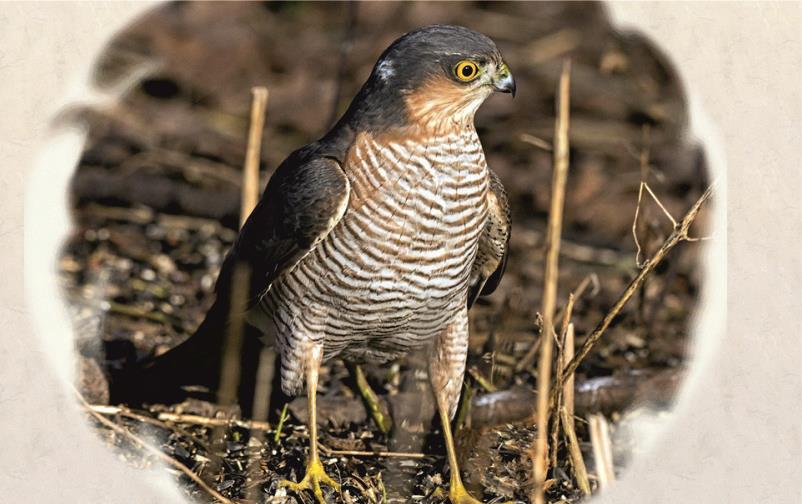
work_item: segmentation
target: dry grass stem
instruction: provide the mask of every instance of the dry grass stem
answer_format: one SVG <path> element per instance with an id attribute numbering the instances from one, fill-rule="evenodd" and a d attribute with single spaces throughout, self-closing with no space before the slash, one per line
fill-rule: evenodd
<path id="1" fill-rule="evenodd" d="M 568 299 L 562 318 L 560 335 L 558 341 L 558 352 L 557 359 L 556 376 L 560 376 L 567 361 L 564 359 L 565 343 L 566 337 L 570 323 L 575 298 L 573 293 L 570 293 Z M 559 434 L 560 422 L 558 417 L 554 416 L 551 423 L 551 432 L 550 437 L 551 441 L 550 460 L 549 467 L 554 468 L 557 464 L 557 457 L 559 446 Z M 553 409 L 558 412 L 562 406 L 563 394 L 561 390 L 558 390 L 557 406 Z"/>
<path id="2" fill-rule="evenodd" d="M 406 452 L 384 451 L 371 451 L 349 450 L 338 450 L 332 449 L 318 442 L 318 446 L 323 453 L 328 456 L 344 456 L 367 457 L 401 458 L 416 459 L 423 459 L 432 455 L 428 455 L 418 452 Z"/>
<path id="3" fill-rule="evenodd" d="M 188 477 L 200 487 L 204 491 L 216 500 L 225 504 L 235 504 L 230 500 L 205 483 L 201 478 L 182 463 L 167 455 L 158 448 L 151 445 L 135 434 L 111 421 L 106 418 L 84 399 L 82 395 L 76 391 L 77 396 L 84 409 L 100 423 L 137 444 L 152 454 L 163 462 L 175 468 Z"/>
<path id="4" fill-rule="evenodd" d="M 258 421 L 266 421 L 269 415 L 270 403 L 270 398 L 272 391 L 272 381 L 275 373 L 276 353 L 271 347 L 263 347 L 260 352 L 259 361 L 257 369 L 255 384 L 252 418 Z"/>
<path id="5" fill-rule="evenodd" d="M 560 408 L 560 417 L 569 453 L 571 463 L 578 486 L 585 495 L 589 496 L 591 492 L 587 471 L 577 437 L 575 432 L 573 415 L 567 411 L 566 407 Z"/>
<path id="6" fill-rule="evenodd" d="M 674 218 L 662 203 L 658 197 L 653 192 L 648 183 L 642 182 L 643 186 L 648 192 L 652 198 L 672 224 L 672 227 L 676 227 L 677 223 Z"/>
<path id="7" fill-rule="evenodd" d="M 250 268 L 245 264 L 236 264 L 232 277 L 229 313 L 229 323 L 224 341 L 220 381 L 218 389 L 218 403 L 225 405 L 233 404 L 236 400 L 241 377 L 240 358 L 245 327 L 244 309 L 248 301 L 250 278 Z M 240 225 L 244 224 L 259 200 L 259 167 L 266 106 L 269 92 L 263 87 L 253 87 L 252 94 L 249 134 L 243 172 L 241 200 Z"/>
<path id="8" fill-rule="evenodd" d="M 247 148 L 243 171 L 240 221 L 241 225 L 245 222 L 258 202 L 260 192 L 259 183 L 259 167 L 261 155 L 261 148 L 268 95 L 268 90 L 263 87 L 253 87 L 252 92 L 252 100 L 250 116 L 250 124 Z"/>
<path id="9" fill-rule="evenodd" d="M 250 269 L 247 264 L 237 263 L 232 274 L 229 314 L 224 343 L 220 379 L 217 397 L 217 403 L 224 405 L 230 405 L 236 403 L 241 374 L 241 352 L 245 327 L 245 308 L 247 301 L 250 278 Z"/>
<path id="10" fill-rule="evenodd" d="M 550 398 L 550 403 L 555 406 L 557 398 L 555 392 L 558 387 L 563 387 L 568 377 L 572 375 L 581 362 L 588 354 L 595 343 L 599 340 L 611 323 L 648 276 L 654 269 L 676 245 L 683 241 L 688 241 L 688 230 L 696 218 L 702 206 L 711 196 L 715 181 L 705 191 L 698 199 L 675 228 L 671 234 L 663 243 L 658 251 L 645 263 L 636 276 L 629 284 L 613 306 L 585 341 L 577 354 L 568 364 L 562 375 L 558 377 L 557 384 Z"/>
<path id="11" fill-rule="evenodd" d="M 519 137 L 520 140 L 524 142 L 546 151 L 550 152 L 554 151 L 552 145 L 547 141 L 543 139 L 527 133 L 522 133 Z"/>
<path id="12" fill-rule="evenodd" d="M 161 412 L 156 415 L 155 419 L 136 413 L 123 407 L 102 405 L 88 405 L 87 407 L 93 411 L 103 415 L 121 415 L 130 416 L 145 421 L 144 418 L 166 422 L 213 427 L 222 427 L 235 426 L 250 430 L 259 431 L 266 431 L 271 430 L 271 425 L 265 422 L 237 419 L 214 418 L 188 414 L 181 414 L 166 412 Z"/>
<path id="13" fill-rule="evenodd" d="M 470 367 L 468 372 L 471 376 L 482 388 L 484 390 L 491 393 L 498 390 L 496 386 L 487 378 L 475 367 Z"/>
<path id="14" fill-rule="evenodd" d="M 614 481 L 615 477 L 612 454 L 612 448 L 609 433 L 609 426 L 606 419 L 603 415 L 591 415 L 588 417 L 590 434 L 597 474 L 601 490 L 603 490 L 608 487 L 610 483 Z"/>
<path id="15" fill-rule="evenodd" d="M 537 436 L 533 449 L 529 450 L 533 464 L 534 486 L 530 499 L 533 503 L 540 504 L 544 503 L 544 484 L 546 480 L 548 447 L 549 390 L 551 375 L 553 338 L 553 319 L 557 295 L 558 261 L 566 183 L 569 160 L 569 142 L 568 137 L 570 97 L 570 60 L 566 60 L 563 65 L 557 96 L 557 118 L 555 123 L 554 167 L 547 235 L 547 246 L 542 307 L 543 325 L 537 380 L 538 380 L 537 425 Z"/>
<path id="16" fill-rule="evenodd" d="M 539 337 L 529 349 L 523 358 L 517 361 L 512 360 L 506 364 L 515 366 L 515 371 L 519 372 L 530 367 L 539 349 L 542 338 Z M 572 293 L 574 300 L 580 299 L 584 294 L 588 287 L 592 285 L 592 291 L 591 295 L 598 293 L 600 285 L 598 277 L 594 272 L 585 277 L 576 289 Z M 563 319 L 567 306 L 560 309 L 557 313 L 554 318 Z M 541 321 L 539 325 L 543 325 Z"/>
<path id="17" fill-rule="evenodd" d="M 575 332 L 573 323 L 569 323 L 564 343 L 563 342 L 562 360 L 560 368 L 562 370 L 558 376 L 561 376 L 566 366 L 574 356 L 575 348 Z M 575 393 L 574 386 L 575 378 L 573 373 L 565 382 L 562 388 L 562 404 L 572 419 L 575 411 Z"/>

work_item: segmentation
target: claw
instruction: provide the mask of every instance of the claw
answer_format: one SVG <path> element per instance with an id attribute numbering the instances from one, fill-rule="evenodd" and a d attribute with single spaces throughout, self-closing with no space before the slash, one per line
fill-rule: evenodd
<path id="1" fill-rule="evenodd" d="M 308 464 L 305 476 L 301 481 L 297 483 L 287 480 L 282 480 L 279 484 L 280 487 L 285 487 L 299 494 L 302 490 L 312 490 L 319 504 L 326 504 L 321 487 L 321 483 L 331 487 L 340 492 L 340 485 L 327 474 L 319 460 L 313 460 Z"/>
<path id="2" fill-rule="evenodd" d="M 476 499 L 468 493 L 461 480 L 459 477 L 452 477 L 449 486 L 449 499 L 452 504 L 482 504 L 482 501 Z"/>

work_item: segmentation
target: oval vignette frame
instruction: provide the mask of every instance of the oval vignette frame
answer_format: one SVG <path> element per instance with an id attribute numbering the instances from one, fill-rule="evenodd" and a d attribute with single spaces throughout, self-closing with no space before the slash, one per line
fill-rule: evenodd
<path id="1" fill-rule="evenodd" d="M 74 378 L 73 366 L 72 331 L 64 329 L 70 326 L 60 296 L 52 296 L 52 292 L 59 292 L 58 279 L 52 270 L 71 224 L 67 212 L 67 187 L 79 157 L 84 138 L 82 131 L 57 130 L 43 150 L 31 179 L 26 210 L 26 285 L 26 293 L 34 320 L 37 335 L 43 340 L 51 366 L 66 384 L 72 383 Z M 721 260 L 726 254 L 726 174 L 724 157 L 715 127 L 706 115 L 693 90 L 693 83 L 681 79 L 690 107 L 689 133 L 698 139 L 704 147 L 712 180 L 716 180 L 711 227 L 715 232 L 716 239 L 705 244 L 702 264 L 705 273 L 701 298 L 695 307 L 691 333 L 695 350 L 687 376 L 679 390 L 670 417 L 690 414 L 687 398 L 695 383 L 704 372 L 705 363 L 717 347 L 723 333 L 723 321 L 726 310 L 723 297 L 714 295 L 726 288 L 726 261 Z M 666 439 L 665 434 L 671 427 L 671 421 L 654 429 L 654 424 L 646 423 L 636 428 L 651 432 L 642 438 L 648 450 L 659 449 Z M 110 99 L 76 87 L 67 103 L 82 102 Z M 624 5 L 615 4 L 609 13 L 613 24 L 621 28 L 625 26 L 619 14 L 627 9 Z M 173 489 L 163 485 L 170 479 L 160 474 L 156 484 L 172 498 L 179 496 Z M 55 203 L 46 209 L 32 201 L 31 192 L 35 192 L 39 198 L 44 197 Z M 628 478 L 641 457 L 636 457 L 616 486 L 626 485 Z M 135 16 L 141 16 L 149 6 L 145 6 Z M 30 235 L 29 227 L 37 230 L 36 236 Z M 119 26 L 124 26 L 134 18 L 130 18 Z M 683 68 L 675 65 L 681 75 Z M 672 62 L 677 60 L 669 55 Z"/>

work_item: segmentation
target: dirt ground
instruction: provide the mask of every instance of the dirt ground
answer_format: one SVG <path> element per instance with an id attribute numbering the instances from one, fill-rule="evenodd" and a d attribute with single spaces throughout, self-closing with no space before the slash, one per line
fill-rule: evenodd
<path id="1" fill-rule="evenodd" d="M 572 59 L 570 155 L 559 278 L 558 311 L 583 280 L 588 287 L 577 299 L 572 318 L 580 346 L 638 271 L 632 228 L 641 180 L 647 181 L 668 212 L 680 219 L 708 184 L 704 152 L 687 131 L 687 103 L 679 77 L 660 50 L 639 35 L 613 30 L 602 5 L 597 3 L 191 3 L 162 5 L 116 36 L 99 58 L 94 81 L 101 90 L 124 93 L 113 107 L 73 109 L 71 118 L 87 126 L 88 140 L 70 189 L 75 227 L 59 263 L 66 298 L 74 315 L 86 399 L 100 405 L 108 400 L 103 375 L 173 346 L 194 331 L 212 301 L 212 290 L 221 261 L 235 237 L 252 85 L 266 86 L 270 92 L 261 165 L 264 181 L 287 154 L 324 133 L 347 105 L 385 47 L 399 34 L 432 23 L 463 24 L 495 39 L 515 77 L 519 95 L 491 97 L 475 118 L 488 162 L 506 185 L 514 213 L 508 270 L 497 292 L 472 308 L 468 385 L 472 394 L 458 433 L 465 484 L 486 502 L 526 501 L 531 482 L 531 466 L 526 451 L 535 435 L 531 420 L 537 376 L 533 366 L 518 372 L 514 368 L 538 338 L 552 153 L 523 139 L 530 134 L 547 147 L 553 139 L 555 86 L 564 58 Z M 343 362 L 326 365 L 321 383 L 321 439 L 328 471 L 343 484 L 342 494 L 328 496 L 332 502 L 440 502 L 449 475 L 420 356 L 412 356 L 388 367 L 364 370 L 395 423 L 390 435 L 382 434 L 369 417 Z M 615 433 L 624 412 L 637 403 L 667 410 L 690 358 L 689 329 L 700 290 L 702 243 L 683 243 L 655 270 L 576 371 L 576 428 L 594 489 L 598 482 L 585 418 L 592 413 L 604 413 Z M 153 435 L 165 453 L 189 467 L 225 496 L 249 502 L 312 502 L 277 487 L 279 479 L 302 477 L 306 446 L 305 402 L 295 400 L 277 438 L 275 421 L 265 430 L 142 421 L 123 414 L 111 418 L 128 429 Z M 651 199 L 643 199 L 636 230 L 644 257 L 650 257 L 672 230 L 670 221 Z M 561 447 L 548 494 L 551 503 L 580 499 L 566 452 Z M 197 401 L 138 412 L 150 419 L 167 410 L 220 418 L 237 412 Z M 118 434 L 99 426 L 99 431 L 137 467 L 154 463 Z M 343 455 L 342 451 L 412 452 L 407 456 Z M 621 471 L 633 450 L 617 445 L 615 467 Z M 206 501 L 210 497 L 181 475 L 186 492 Z M 706 235 L 704 210 L 691 233 Z M 274 415 L 283 404 L 269 405 Z"/>

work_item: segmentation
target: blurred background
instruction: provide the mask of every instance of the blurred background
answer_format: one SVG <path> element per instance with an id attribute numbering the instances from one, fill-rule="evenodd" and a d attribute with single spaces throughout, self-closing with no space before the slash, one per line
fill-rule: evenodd
<path id="1" fill-rule="evenodd" d="M 474 306 L 467 386 L 474 392 L 459 432 L 465 483 L 487 501 L 526 500 L 531 469 L 525 452 L 533 438 L 535 365 L 516 371 L 516 365 L 538 340 L 546 222 L 550 197 L 555 89 L 564 58 L 572 60 L 570 137 L 571 147 L 560 263 L 558 311 L 572 290 L 585 286 L 572 311 L 578 346 L 600 321 L 638 270 L 633 225 L 641 180 L 646 181 L 670 213 L 678 220 L 706 188 L 708 178 L 703 150 L 687 132 L 687 102 L 678 73 L 656 47 L 639 35 L 614 30 L 601 3 L 433 2 L 315 3 L 274 2 L 266 3 L 169 3 L 158 7 L 117 35 L 98 59 L 94 80 L 100 90 L 125 92 L 112 107 L 74 110 L 73 119 L 88 129 L 88 141 L 70 188 L 75 227 L 59 262 L 65 296 L 74 316 L 84 395 L 94 404 L 108 402 L 107 374 L 164 351 L 191 334 L 212 302 L 213 286 L 221 261 L 236 235 L 252 86 L 266 86 L 270 91 L 260 169 L 264 181 L 289 152 L 321 136 L 343 112 L 385 47 L 406 31 L 433 23 L 461 24 L 486 34 L 497 43 L 517 81 L 517 97 L 492 96 L 478 112 L 475 122 L 489 163 L 507 187 L 513 210 L 513 231 L 507 272 L 497 292 Z M 626 434 L 626 419 L 646 406 L 666 411 L 691 357 L 689 330 L 701 284 L 701 243 L 681 244 L 650 276 L 576 372 L 577 433 L 591 473 L 595 471 L 586 424 L 581 419 L 598 412 L 611 422 L 616 469 L 622 468 L 637 450 L 638 440 Z M 424 454 L 423 458 L 339 457 L 335 472 L 352 502 L 408 501 L 439 502 L 438 486 L 447 481 L 439 436 L 429 434 L 434 410 L 421 360 L 415 355 L 388 368 L 364 370 L 396 426 L 388 436 L 378 431 L 352 387 L 343 363 L 333 362 L 324 370 L 321 391 L 321 443 L 331 450 L 400 450 Z M 279 478 L 293 477 L 303 469 L 305 402 L 293 402 L 280 442 L 253 438 L 234 426 L 222 432 L 202 427 L 156 432 L 164 451 L 194 470 L 229 497 L 247 497 L 260 502 L 303 502 L 276 489 Z M 650 257 L 672 230 L 671 223 L 651 198 L 642 199 L 636 230 L 643 257 Z M 548 496 L 553 502 L 580 498 L 562 451 Z M 213 404 L 196 401 L 160 409 L 213 416 L 237 414 Z M 706 235 L 704 210 L 691 234 Z M 147 457 L 128 453 L 133 464 L 146 464 Z M 103 430 L 113 445 L 122 442 Z M 189 484 L 187 493 L 202 495 Z"/>

